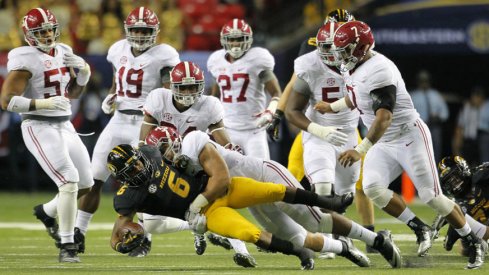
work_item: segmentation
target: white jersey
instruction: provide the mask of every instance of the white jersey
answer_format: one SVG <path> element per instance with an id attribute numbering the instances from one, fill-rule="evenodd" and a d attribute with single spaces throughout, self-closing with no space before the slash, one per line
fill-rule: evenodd
<path id="1" fill-rule="evenodd" d="M 114 73 L 117 97 L 116 102 L 117 110 L 140 110 L 142 107 L 149 92 L 154 89 L 162 87 L 162 79 L 161 70 L 166 67 L 173 67 L 180 62 L 178 52 L 171 46 L 164 44 L 160 44 L 152 47 L 140 55 L 136 57 L 132 54 L 131 47 L 127 40 L 123 39 L 113 44 L 108 51 L 107 60 L 111 63 L 114 68 Z"/>
<path id="2" fill-rule="evenodd" d="M 303 80 L 307 83 L 312 94 L 308 95 L 310 97 L 309 104 L 305 114 L 308 119 L 323 126 L 337 126 L 347 131 L 354 131 L 358 125 L 359 115 L 358 110 L 346 110 L 336 113 L 330 113 L 322 114 L 313 109 L 314 105 L 319 102 L 323 101 L 331 103 L 348 95 L 342 75 L 324 64 L 316 51 L 298 57 L 295 61 L 294 70 L 297 77 Z"/>
<path id="3" fill-rule="evenodd" d="M 392 123 L 387 129 L 380 141 L 389 141 L 395 139 L 402 133 L 406 124 L 413 122 L 420 117 L 414 107 L 410 96 L 406 89 L 404 81 L 397 67 L 393 62 L 383 55 L 377 52 L 373 52 L 373 56 L 364 63 L 355 69 L 353 73 L 346 72 L 344 75 L 347 87 L 350 92 L 349 95 L 351 102 L 357 107 L 363 122 L 369 130 L 375 118 L 375 114 L 372 108 L 373 102 L 370 92 L 377 89 L 391 85 L 396 86 L 396 102 L 393 111 Z"/>
<path id="4" fill-rule="evenodd" d="M 188 156 L 191 161 L 187 171 L 190 174 L 195 174 L 203 169 L 201 165 L 200 166 L 199 156 L 206 144 L 211 143 L 215 146 L 218 152 L 223 158 L 227 165 L 231 177 L 241 176 L 242 177 L 247 177 L 259 180 L 263 177 L 263 159 L 256 158 L 251 156 L 245 156 L 235 151 L 229 150 L 218 144 L 210 140 L 210 137 L 206 134 L 200 131 L 193 131 L 185 136 L 182 143 L 182 154 Z"/>
<path id="5" fill-rule="evenodd" d="M 221 104 L 217 98 L 210 96 L 203 95 L 188 109 L 182 112 L 181 112 L 173 105 L 173 95 L 171 90 L 163 88 L 159 88 L 150 92 L 143 107 L 145 113 L 156 119 L 161 126 L 168 126 L 176 128 L 179 133 L 183 136 L 190 132 L 195 130 L 206 131 L 210 125 L 217 123 L 223 119 L 223 110 Z"/>
<path id="6" fill-rule="evenodd" d="M 258 47 L 254 47 L 249 50 L 240 58 L 231 63 L 225 58 L 227 52 L 223 49 L 213 52 L 207 62 L 208 71 L 212 74 L 220 88 L 221 94 L 221 99 L 224 109 L 224 123 L 227 128 L 239 130 L 255 129 L 256 127 L 253 116 L 265 110 L 267 106 L 266 97 L 264 86 L 259 77 L 260 73 L 266 70 L 273 71 L 275 64 L 274 58 L 267 49 Z"/>
<path id="7" fill-rule="evenodd" d="M 58 43 L 55 48 L 55 56 L 48 55 L 34 47 L 28 46 L 24 46 L 16 48 L 10 51 L 8 55 L 8 60 L 7 67 L 8 71 L 22 70 L 29 71 L 32 75 L 23 94 L 24 97 L 32 99 L 43 99 L 55 96 L 66 96 L 69 82 L 71 78 L 69 68 L 64 65 L 63 60 L 64 53 L 73 53 L 72 48 L 65 44 Z M 65 110 L 51 110 L 43 109 L 41 110 L 36 110 L 23 113 L 24 114 L 29 114 L 47 116 L 67 116 L 71 115 L 71 109 Z"/>

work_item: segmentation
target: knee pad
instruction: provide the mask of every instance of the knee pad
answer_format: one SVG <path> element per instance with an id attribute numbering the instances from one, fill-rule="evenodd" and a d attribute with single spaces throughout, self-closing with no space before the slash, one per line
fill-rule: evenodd
<path id="1" fill-rule="evenodd" d="M 58 187 L 59 192 L 72 193 L 74 193 L 78 191 L 78 187 L 77 183 L 70 182 L 62 185 Z"/>
<path id="2" fill-rule="evenodd" d="M 428 205 L 438 212 L 438 214 L 444 217 L 451 213 L 455 207 L 455 203 L 444 195 L 440 195 L 440 196 L 435 197 L 428 202 L 427 203 Z"/>
<path id="3" fill-rule="evenodd" d="M 314 190 L 315 193 L 319 195 L 325 196 L 329 196 L 333 194 L 334 194 L 334 187 L 333 183 L 327 182 L 319 182 L 313 184 Z"/>
<path id="4" fill-rule="evenodd" d="M 319 225 L 320 229 L 319 227 L 321 233 L 332 233 L 333 225 L 333 217 L 329 214 L 324 213 L 321 215 L 321 219 Z"/>
<path id="5" fill-rule="evenodd" d="M 385 187 L 379 186 L 373 186 L 366 189 L 364 189 L 364 193 L 369 197 L 376 206 L 382 209 L 382 208 L 386 207 L 390 200 L 392 199 L 393 195 L 393 191 Z"/>

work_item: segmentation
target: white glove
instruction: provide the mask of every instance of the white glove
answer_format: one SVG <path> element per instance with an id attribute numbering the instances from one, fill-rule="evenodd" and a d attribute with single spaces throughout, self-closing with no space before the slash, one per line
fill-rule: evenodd
<path id="1" fill-rule="evenodd" d="M 308 125 L 307 131 L 310 133 L 336 146 L 342 146 L 346 144 L 348 140 L 348 135 L 344 133 L 340 132 L 338 128 L 333 126 L 322 126 L 316 123 L 312 122 Z"/>
<path id="2" fill-rule="evenodd" d="M 72 53 L 65 53 L 63 60 L 64 64 L 68 67 L 70 67 L 78 69 L 79 71 L 77 75 L 77 84 L 80 86 L 86 86 L 91 75 L 90 66 L 86 63 L 84 59 Z"/>
<path id="3" fill-rule="evenodd" d="M 261 128 L 265 126 L 267 126 L 272 122 L 274 113 L 275 113 L 278 105 L 279 98 L 277 97 L 273 97 L 270 102 L 267 108 L 267 109 L 260 113 L 253 115 L 257 118 L 255 122 L 257 128 Z"/>
<path id="4" fill-rule="evenodd" d="M 193 212 L 194 211 L 188 210 L 187 210 L 185 214 L 185 219 L 188 221 L 190 229 L 192 229 L 195 233 L 199 234 L 203 234 L 208 231 L 207 230 L 207 223 L 206 216 L 202 214 Z"/>
<path id="5" fill-rule="evenodd" d="M 46 109 L 55 110 L 61 110 L 65 111 L 71 108 L 70 102 L 69 99 L 63 96 L 55 96 L 45 99 L 37 99 L 35 100 L 35 104 L 36 110 Z"/>
<path id="6" fill-rule="evenodd" d="M 265 126 L 268 126 L 272 121 L 273 115 L 271 111 L 267 109 L 266 110 L 253 116 L 257 118 L 255 121 L 255 124 L 257 128 L 261 128 Z"/>
<path id="7" fill-rule="evenodd" d="M 115 108 L 115 103 L 117 96 L 117 94 L 115 93 L 113 94 L 108 94 L 104 100 L 103 101 L 101 107 L 102 111 L 106 114 L 110 114 L 114 112 Z"/>

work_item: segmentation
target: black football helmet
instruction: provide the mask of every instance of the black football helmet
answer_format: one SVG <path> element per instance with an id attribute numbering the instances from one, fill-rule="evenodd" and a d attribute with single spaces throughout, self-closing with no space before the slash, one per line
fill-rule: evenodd
<path id="1" fill-rule="evenodd" d="M 137 149 L 128 144 L 121 144 L 116 146 L 109 152 L 107 160 L 107 167 L 115 179 L 120 181 L 121 183 L 129 185 L 131 187 L 138 187 L 146 185 L 151 178 L 154 170 L 154 165 L 148 158 Z"/>
<path id="2" fill-rule="evenodd" d="M 450 196 L 457 198 L 461 198 L 470 190 L 471 186 L 470 182 L 470 178 L 472 174 L 470 169 L 466 161 L 462 157 L 458 156 L 449 156 L 444 158 L 439 162 L 438 167 L 440 178 L 441 187 L 444 193 Z"/>
<path id="3" fill-rule="evenodd" d="M 338 9 L 331 11 L 326 17 L 324 23 L 325 24 L 329 22 L 343 23 L 353 21 L 355 20 L 355 18 L 348 10 L 344 9 Z"/>

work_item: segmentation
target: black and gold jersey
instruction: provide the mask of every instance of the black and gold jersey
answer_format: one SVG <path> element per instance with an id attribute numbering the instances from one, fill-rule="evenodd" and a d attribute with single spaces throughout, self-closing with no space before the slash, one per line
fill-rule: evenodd
<path id="1" fill-rule="evenodd" d="M 472 189 L 469 195 L 468 195 L 463 199 L 457 201 L 465 212 L 476 220 L 486 225 L 489 225 L 489 163 L 485 163 L 473 169 L 471 181 L 472 185 Z"/>
<path id="2" fill-rule="evenodd" d="M 136 187 L 124 185 L 119 189 L 114 197 L 114 209 L 121 215 L 125 216 L 135 212 L 141 212 L 154 215 L 161 215 L 184 219 L 185 213 L 191 203 L 205 188 L 209 177 L 205 176 L 191 177 L 181 173 L 174 167 L 162 161 L 161 157 L 156 156 L 152 150 L 141 150 L 154 164 L 156 168 L 148 185 Z"/>

